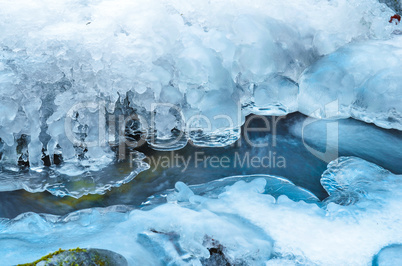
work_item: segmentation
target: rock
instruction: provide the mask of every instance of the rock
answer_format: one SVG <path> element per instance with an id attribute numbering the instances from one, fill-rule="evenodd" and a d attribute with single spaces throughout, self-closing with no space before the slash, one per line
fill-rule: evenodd
<path id="1" fill-rule="evenodd" d="M 78 248 L 74 249 L 64 250 L 60 249 L 53 253 L 47 255 L 38 260 L 31 263 L 23 264 L 27 266 L 29 265 L 42 266 L 65 265 L 95 266 L 99 266 L 116 265 L 123 266 L 128 265 L 127 260 L 121 255 L 112 251 L 101 249 L 85 249 Z"/>

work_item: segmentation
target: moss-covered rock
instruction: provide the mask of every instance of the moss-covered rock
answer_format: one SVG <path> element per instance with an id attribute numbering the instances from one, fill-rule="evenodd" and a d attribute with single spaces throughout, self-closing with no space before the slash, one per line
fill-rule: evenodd
<path id="1" fill-rule="evenodd" d="M 107 250 L 101 249 L 85 249 L 78 248 L 74 249 L 65 250 L 59 249 L 58 251 L 51 253 L 31 263 L 23 264 L 18 265 L 21 266 L 77 266 L 109 266 L 116 265 L 123 266 L 128 265 L 126 259 L 121 255 L 117 253 Z"/>

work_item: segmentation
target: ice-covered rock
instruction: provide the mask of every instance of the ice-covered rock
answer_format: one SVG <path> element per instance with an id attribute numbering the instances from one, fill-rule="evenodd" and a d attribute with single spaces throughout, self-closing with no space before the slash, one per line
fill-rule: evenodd
<path id="1" fill-rule="evenodd" d="M 394 128 L 402 131 L 402 111 L 400 101 L 402 97 L 402 77 L 401 73 L 402 65 L 401 57 L 402 53 L 402 36 L 396 36 L 392 39 L 385 41 L 377 40 L 353 43 L 345 46 L 319 60 L 306 70 L 300 79 L 299 87 L 300 91 L 298 100 L 300 112 L 318 118 L 327 118 L 331 119 L 351 117 L 367 122 L 372 123 L 384 128 Z"/>
<path id="2" fill-rule="evenodd" d="M 401 265 L 402 263 L 402 245 L 400 244 L 393 244 L 395 245 L 390 245 L 381 249 L 379 253 L 374 257 L 372 265 L 375 266 L 389 266 L 387 265 L 394 266 Z"/>
<path id="3" fill-rule="evenodd" d="M 387 170 L 359 158 L 355 157 L 340 157 L 328 165 L 328 169 L 324 172 L 321 179 L 321 183 L 330 196 L 327 200 L 329 202 L 336 202 L 340 204 L 354 204 L 358 205 L 357 202 L 361 201 L 365 204 L 370 201 L 380 204 L 388 198 L 393 197 L 398 198 L 402 197 L 402 190 L 400 189 L 402 181 L 402 176 L 393 174 Z"/>

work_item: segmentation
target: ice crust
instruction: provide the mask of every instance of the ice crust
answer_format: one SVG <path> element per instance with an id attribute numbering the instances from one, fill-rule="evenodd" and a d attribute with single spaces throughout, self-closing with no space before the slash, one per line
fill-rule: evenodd
<path id="1" fill-rule="evenodd" d="M 402 77 L 401 73 L 402 65 L 402 36 L 398 36 L 387 41 L 374 40 L 350 44 L 319 60 L 306 70 L 300 78 L 299 111 L 307 115 L 319 118 L 328 118 L 332 119 L 352 117 L 366 122 L 373 123 L 383 128 L 394 128 L 402 131 L 402 106 L 400 102 L 402 98 Z"/>
<path id="2" fill-rule="evenodd" d="M 133 209 L 123 206 L 114 206 L 104 209 L 96 208 L 75 212 L 62 217 L 29 213 L 23 214 L 12 220 L 2 219 L 0 225 L 0 256 L 11 264 L 33 261 L 59 247 L 64 249 L 78 247 L 107 249 L 123 255 L 130 265 L 164 265 L 168 264 L 183 265 L 199 265 L 223 260 L 233 264 L 260 265 L 369 265 L 373 260 L 379 262 L 398 261 L 398 246 L 379 252 L 382 248 L 402 241 L 400 201 L 402 194 L 400 186 L 401 178 L 373 164 L 355 157 L 342 157 L 328 165 L 327 171 L 323 174 L 322 183 L 331 195 L 325 202 L 312 201 L 308 203 L 303 200 L 312 198 L 303 189 L 299 189 L 284 179 L 271 176 L 248 176 L 227 178 L 202 185 L 189 187 L 182 183 L 177 183 L 175 191 L 167 192 L 168 202 L 151 204 L 142 209 Z M 359 200 L 347 203 L 332 196 L 338 192 L 349 194 L 359 193 Z M 283 182 L 282 190 L 277 190 L 274 185 Z M 211 253 L 212 249 L 221 250 L 221 253 Z M 268 193 L 276 193 L 275 197 Z"/>
<path id="3" fill-rule="evenodd" d="M 402 264 L 402 245 L 400 244 L 394 244 L 386 247 L 382 249 L 381 250 L 376 256 L 373 262 L 373 266 L 399 265 Z"/>
<path id="4" fill-rule="evenodd" d="M 185 146 L 188 140 L 199 146 L 223 146 L 231 144 L 239 138 L 241 125 L 246 114 L 281 115 L 299 110 L 312 116 L 331 117 L 325 112 L 311 113 L 331 100 L 339 98 L 341 117 L 350 116 L 388 128 L 401 129 L 399 97 L 400 38 L 393 35 L 401 26 L 387 23 L 393 11 L 385 5 L 373 0 L 301 1 L 222 1 L 218 2 L 196 1 L 189 3 L 182 1 L 93 1 L 64 0 L 35 3 L 28 1 L 1 1 L 0 6 L 0 139 L 1 168 L 16 171 L 18 163 L 29 164 L 30 169 L 40 171 L 43 166 L 43 157 L 47 156 L 53 165 L 55 156 L 62 155 L 63 162 L 91 172 L 99 170 L 115 160 L 115 154 L 111 147 L 120 141 L 118 136 L 108 134 L 101 140 L 105 123 L 109 128 L 117 123 L 106 118 L 111 114 L 115 116 L 135 113 L 142 116 L 141 123 L 130 130 L 134 132 L 148 132 L 148 141 L 154 149 L 179 149 Z M 212 121 L 209 127 L 203 119 L 189 121 L 195 114 Z M 169 103 L 179 107 L 156 106 L 152 103 Z M 179 133 L 181 141 L 169 144 Z M 96 148 L 81 143 L 97 143 Z M 298 81 L 303 71 L 299 91 Z M 329 79 L 316 78 L 321 74 Z M 338 73 L 330 78 L 327 73 Z M 366 54 L 381 54 L 375 57 Z"/>

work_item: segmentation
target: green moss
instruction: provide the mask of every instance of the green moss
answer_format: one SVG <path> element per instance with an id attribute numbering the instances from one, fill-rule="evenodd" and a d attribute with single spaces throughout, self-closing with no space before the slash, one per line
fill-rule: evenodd
<path id="1" fill-rule="evenodd" d="M 55 256 L 60 254 L 64 252 L 65 252 L 66 250 L 62 250 L 61 248 L 57 251 L 44 256 L 41 258 L 31 263 L 21 264 L 16 265 L 19 266 L 35 266 L 40 262 L 48 261 Z M 87 252 L 87 250 L 86 249 L 82 249 L 78 247 L 75 249 L 71 249 L 67 250 L 68 251 L 73 252 Z M 62 266 L 62 264 L 61 262 L 58 264 Z"/>
<path id="2" fill-rule="evenodd" d="M 105 266 L 110 265 L 109 261 L 107 259 L 103 258 L 96 252 L 94 256 L 93 261 L 96 265 L 103 266 Z"/>

